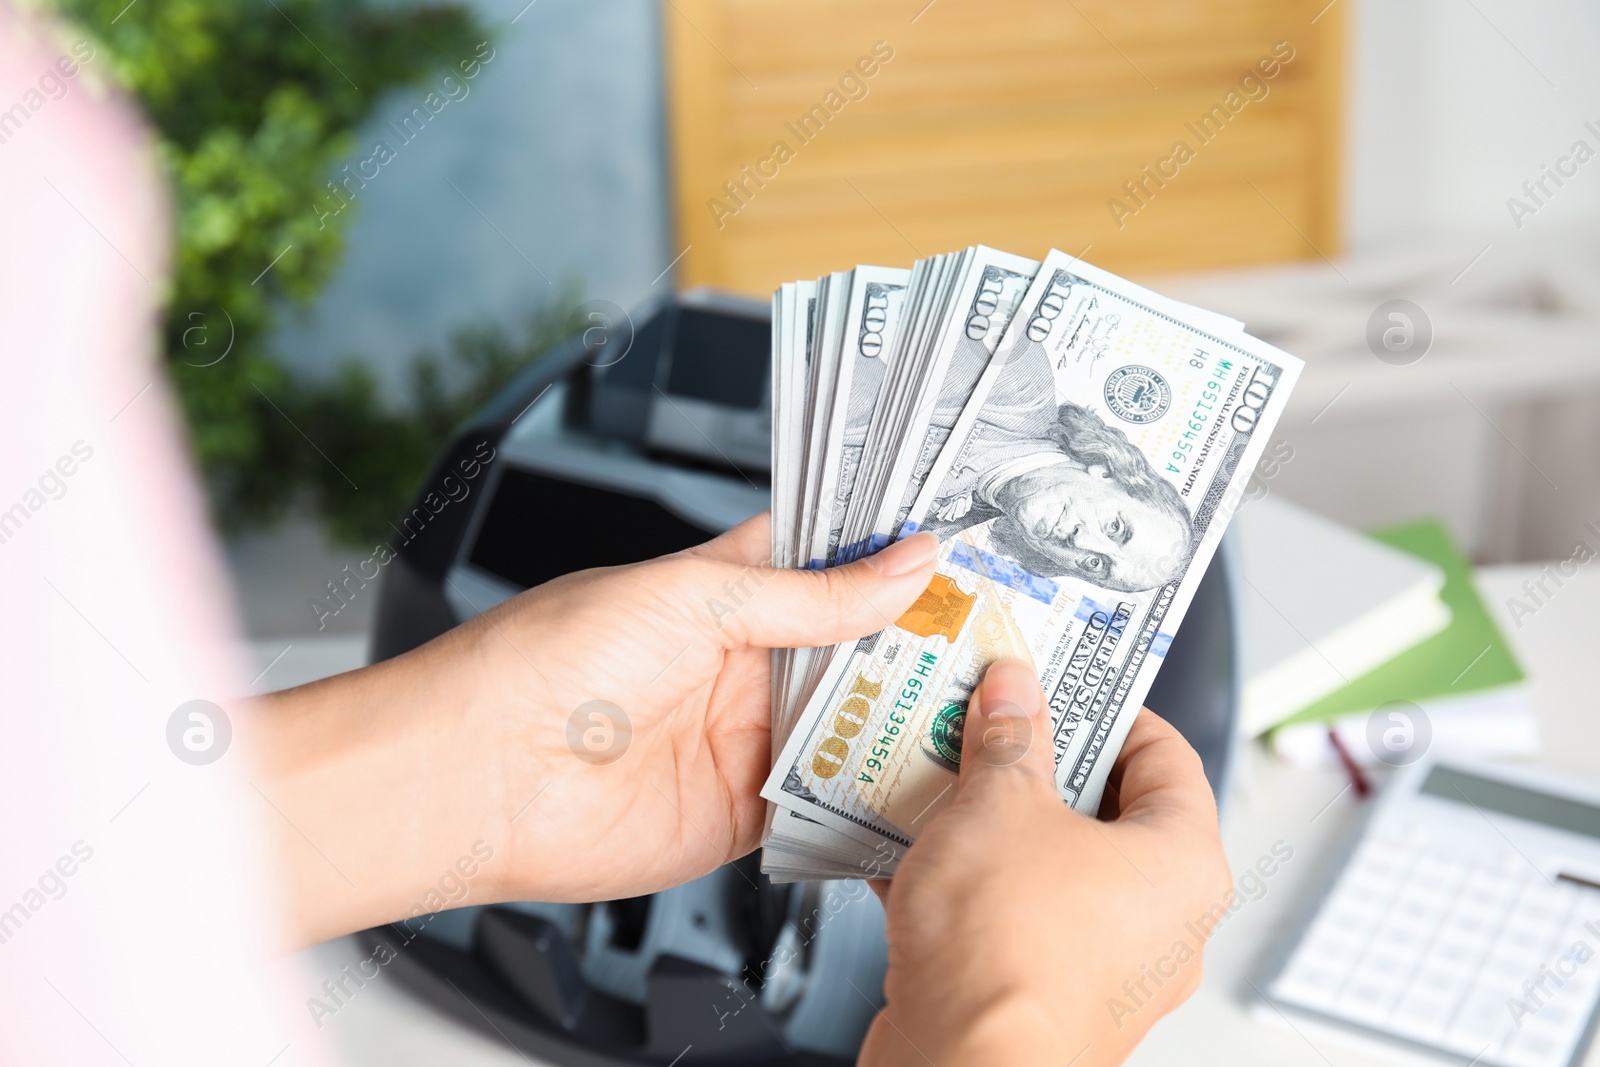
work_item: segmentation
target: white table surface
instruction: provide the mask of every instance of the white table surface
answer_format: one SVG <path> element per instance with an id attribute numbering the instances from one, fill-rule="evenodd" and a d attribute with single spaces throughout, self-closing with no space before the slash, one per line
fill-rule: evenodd
<path id="1" fill-rule="evenodd" d="M 1157 1025 L 1128 1063 L 1141 1066 L 1212 1064 L 1340 1067 L 1385 1063 L 1323 1040 L 1260 1024 L 1247 1011 L 1248 981 L 1258 976 L 1267 956 L 1329 877 L 1331 865 L 1364 809 L 1341 771 L 1290 769 L 1251 744 L 1242 757 L 1224 820 L 1224 841 L 1235 872 L 1248 867 L 1280 841 L 1292 847 L 1295 855 L 1268 880 L 1265 896 L 1246 903 L 1222 925 L 1207 947 L 1203 985 L 1187 1004 Z M 1531 702 L 1542 717 L 1543 763 L 1587 778 L 1600 776 L 1600 717 L 1593 714 L 1600 655 L 1600 565 L 1583 569 L 1516 630 L 1505 603 L 1540 567 L 1519 565 L 1484 569 L 1479 574 L 1480 589 L 1498 623 L 1504 628 L 1531 679 Z M 342 1062 L 361 1065 L 452 1064 L 467 1067 L 525 1067 L 534 1062 L 495 1036 L 481 1037 L 412 997 L 395 982 L 372 982 L 322 1029 Z M 287 654 L 260 685 L 264 689 L 283 687 L 341 666 L 308 647 L 304 663 Z M 313 973 L 331 973 L 364 955 L 346 938 L 306 951 L 304 961 Z M 290 641 L 258 644 L 262 666 Z M 1599 1044 L 1585 1058 L 1586 1067 L 1600 1067 Z"/>

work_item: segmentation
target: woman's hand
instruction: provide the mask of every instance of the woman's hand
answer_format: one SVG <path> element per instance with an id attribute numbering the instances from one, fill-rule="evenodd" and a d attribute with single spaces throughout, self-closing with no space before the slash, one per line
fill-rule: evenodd
<path id="1" fill-rule="evenodd" d="M 758 842 L 766 806 L 757 793 L 770 767 L 770 648 L 828 645 L 870 634 L 892 623 L 929 583 L 937 541 L 919 534 L 855 564 L 818 572 L 778 570 L 768 566 L 769 522 L 764 515 L 699 548 L 642 564 L 575 573 L 526 592 L 403 657 L 268 698 L 256 722 L 267 777 L 258 787 L 280 815 L 277 825 L 295 941 L 306 942 L 455 905 L 511 899 L 602 900 L 643 894 L 687 881 L 751 850 Z"/>
<path id="2" fill-rule="evenodd" d="M 1147 710 L 1138 715 L 1114 769 L 1104 806 L 1117 817 L 1103 823 L 1065 807 L 1053 784 L 1052 752 L 1039 684 L 1030 667 L 1016 660 L 991 665 L 968 710 L 957 799 L 922 832 L 884 893 L 890 945 L 885 1007 L 873 1024 L 859 1061 L 863 1065 L 1071 1064 L 1076 1067 L 1121 1063 L 1155 1021 L 1181 1003 L 1200 982 L 1202 938 L 1231 896 L 1231 881 L 1219 840 L 1214 803 L 1197 756 L 1177 732 Z"/>

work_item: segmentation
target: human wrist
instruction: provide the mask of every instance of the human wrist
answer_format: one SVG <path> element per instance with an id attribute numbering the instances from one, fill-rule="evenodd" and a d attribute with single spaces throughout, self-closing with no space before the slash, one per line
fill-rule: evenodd
<path id="1" fill-rule="evenodd" d="M 1022 995 L 1008 995 L 978 1011 L 969 1022 L 958 1028 L 949 1045 L 937 1058 L 942 1067 L 991 1067 L 998 1064 L 1035 1064 L 1070 1061 L 1079 1051 L 1079 1047 L 1065 1048 L 1067 1043 L 1046 1011 Z"/>
<path id="2" fill-rule="evenodd" d="M 976 1007 L 952 1003 L 930 1003 L 930 990 L 901 987 L 891 993 L 891 1004 L 880 1013 L 858 1060 L 859 1067 L 921 1067 L 932 1061 L 942 1067 L 987 1067 L 1067 1062 L 1082 1049 L 1082 1040 L 1071 1049 L 1048 1013 L 1035 1007 L 1019 996 L 1005 996 Z M 892 970 L 889 984 L 896 985 Z"/>
<path id="3" fill-rule="evenodd" d="M 251 709 L 259 759 L 256 790 L 271 808 L 263 813 L 275 848 L 290 942 L 304 944 L 405 917 L 429 901 L 429 891 L 478 840 L 488 840 L 482 783 L 473 781 L 475 736 L 486 727 L 483 718 L 472 714 L 478 650 L 472 636 L 455 633 L 396 659 L 263 698 Z M 473 884 L 474 893 L 499 890 L 498 881 L 483 877 L 496 865 L 491 861 Z"/>

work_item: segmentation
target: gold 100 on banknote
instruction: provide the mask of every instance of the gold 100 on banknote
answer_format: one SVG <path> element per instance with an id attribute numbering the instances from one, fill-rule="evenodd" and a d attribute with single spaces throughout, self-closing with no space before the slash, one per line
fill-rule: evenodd
<path id="1" fill-rule="evenodd" d="M 1162 297 L 1055 250 L 1041 263 L 980 246 L 918 262 L 909 270 L 867 266 L 781 287 L 774 297 L 773 554 L 779 566 L 835 566 L 917 531 L 933 531 L 941 540 L 935 578 L 909 610 L 882 631 L 846 647 L 778 651 L 774 657 L 774 768 L 762 792 L 771 803 L 762 867 L 776 879 L 891 875 L 906 847 L 954 794 L 968 699 L 987 664 L 1011 655 L 1034 664 L 1047 694 L 1058 788 L 1066 803 L 1093 813 L 1113 762 L 1299 374 L 1300 361 L 1246 334 L 1240 322 Z"/>

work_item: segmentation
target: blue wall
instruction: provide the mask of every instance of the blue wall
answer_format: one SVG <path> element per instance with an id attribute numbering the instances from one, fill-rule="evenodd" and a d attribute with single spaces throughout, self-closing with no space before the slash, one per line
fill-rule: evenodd
<path id="1" fill-rule="evenodd" d="M 362 135 L 352 162 L 370 157 L 379 139 L 395 152 L 358 194 L 343 265 L 310 310 L 291 315 L 274 348 L 294 368 L 322 372 L 344 356 L 360 354 L 391 386 L 418 347 L 441 345 L 456 327 L 488 320 L 513 328 L 568 279 L 578 280 L 586 297 L 602 297 L 627 307 L 672 285 L 670 275 L 650 285 L 675 254 L 669 250 L 658 15 L 655 0 L 537 0 L 517 17 L 526 0 L 476 5 L 484 22 L 500 27 L 493 57 L 465 87 L 451 82 L 449 100 L 437 76 L 386 101 Z M 445 104 L 408 143 L 393 128 L 433 90 Z"/>

